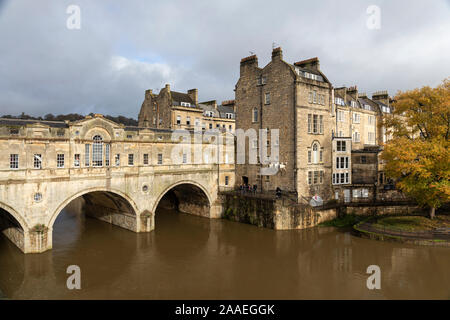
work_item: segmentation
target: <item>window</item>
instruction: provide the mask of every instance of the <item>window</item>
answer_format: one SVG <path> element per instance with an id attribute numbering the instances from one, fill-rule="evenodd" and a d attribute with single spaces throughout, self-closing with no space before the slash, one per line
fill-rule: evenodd
<path id="1" fill-rule="evenodd" d="M 308 171 L 308 184 L 311 185 L 312 183 L 312 171 Z"/>
<path id="2" fill-rule="evenodd" d="M 318 133 L 318 115 L 313 115 L 313 133 L 316 133 L 314 134 Z"/>
<path id="3" fill-rule="evenodd" d="M 57 154 L 57 168 L 64 168 L 64 156 L 66 155 L 62 154 Z"/>
<path id="4" fill-rule="evenodd" d="M 333 173 L 332 176 L 332 183 L 335 184 L 336 183 L 336 179 L 334 178 L 336 178 L 336 174 Z"/>
<path id="5" fill-rule="evenodd" d="M 336 142 L 337 144 L 337 151 L 346 151 L 346 141 L 338 141 Z"/>
<path id="6" fill-rule="evenodd" d="M 212 123 L 209 124 L 209 129 L 212 129 Z"/>
<path id="7" fill-rule="evenodd" d="M 311 150 L 308 150 L 308 163 L 311 163 L 312 161 Z"/>
<path id="8" fill-rule="evenodd" d="M 74 167 L 80 167 L 80 154 L 74 154 Z"/>
<path id="9" fill-rule="evenodd" d="M 354 132 L 353 135 L 353 142 L 360 142 L 360 133 L 358 132 Z"/>
<path id="10" fill-rule="evenodd" d="M 266 104 L 270 104 L 270 93 L 265 93 L 265 101 L 264 99 L 265 103 Z"/>
<path id="11" fill-rule="evenodd" d="M 308 101 L 310 103 L 314 102 L 313 101 L 313 93 L 311 92 L 309 92 Z"/>
<path id="12" fill-rule="evenodd" d="M 229 125 L 229 131 L 232 131 L 232 125 Z"/>
<path id="13" fill-rule="evenodd" d="M 132 139 L 132 135 L 127 135 L 127 139 Z M 161 120 L 160 121 L 161 123 Z"/>
<path id="14" fill-rule="evenodd" d="M 257 149 L 258 147 L 258 143 L 257 139 L 253 139 L 252 142 L 252 147 L 253 149 Z"/>
<path id="15" fill-rule="evenodd" d="M 38 192 L 39 193 L 35 193 L 34 196 L 34 201 L 36 202 L 40 202 L 42 199 L 42 194 Z"/>
<path id="16" fill-rule="evenodd" d="M 187 162 L 187 154 L 183 154 L 182 156 L 182 160 L 183 164 L 186 164 Z"/>
<path id="17" fill-rule="evenodd" d="M 356 101 L 352 100 L 351 103 L 351 107 L 356 108 L 357 104 Z"/>
<path id="18" fill-rule="evenodd" d="M 93 139 L 92 158 L 93 158 L 92 164 L 96 167 L 104 165 L 103 164 L 103 146 L 102 137 L 98 135 L 97 135 L 93 137 Z"/>
<path id="19" fill-rule="evenodd" d="M 110 144 L 105 144 L 105 165 L 108 166 L 110 165 Z"/>
<path id="20" fill-rule="evenodd" d="M 310 114 L 308 114 L 308 133 L 312 133 L 312 115 Z"/>
<path id="21" fill-rule="evenodd" d="M 18 135 L 19 133 L 19 129 L 15 128 L 11 128 L 13 129 L 10 129 L 10 134 L 13 135 Z"/>
<path id="22" fill-rule="evenodd" d="M 349 167 L 349 157 L 345 157 L 345 168 L 348 169 Z"/>
<path id="23" fill-rule="evenodd" d="M 319 156 L 320 154 L 319 158 L 319 162 L 321 162 L 322 164 L 323 160 L 323 151 L 321 150 L 320 149 Z"/>
<path id="24" fill-rule="evenodd" d="M 349 173 L 345 173 L 345 183 L 349 183 Z"/>
<path id="25" fill-rule="evenodd" d="M 157 163 L 159 164 L 163 164 L 163 154 L 161 153 L 160 152 L 157 156 Z"/>
<path id="26" fill-rule="evenodd" d="M 313 103 L 317 103 L 317 91 L 313 91 Z"/>
<path id="27" fill-rule="evenodd" d="M 375 141 L 375 133 L 373 132 L 368 132 L 368 139 L 369 143 L 374 143 Z"/>
<path id="28" fill-rule="evenodd" d="M 375 125 L 375 117 L 373 115 L 369 115 L 368 117 L 368 121 L 369 125 Z"/>
<path id="29" fill-rule="evenodd" d="M 319 133 L 322 134 L 323 134 L 323 115 L 320 115 L 319 118 Z"/>
<path id="30" fill-rule="evenodd" d="M 143 163 L 144 165 L 148 165 L 149 163 L 149 159 L 148 154 L 144 154 L 143 157 Z"/>
<path id="31" fill-rule="evenodd" d="M 181 116 L 177 115 L 176 118 L 176 124 L 179 125 L 181 124 Z"/>
<path id="32" fill-rule="evenodd" d="M 200 126 L 200 122 L 199 118 L 195 118 L 195 125 L 196 127 Z"/>
<path id="33" fill-rule="evenodd" d="M 42 169 L 42 158 L 41 154 L 34 154 L 33 162 L 35 170 L 36 169 Z"/>
<path id="34" fill-rule="evenodd" d="M 190 103 L 186 102 L 181 102 L 180 105 L 183 106 L 189 107 L 192 105 Z"/>
<path id="35" fill-rule="evenodd" d="M 368 189 L 365 189 L 365 188 L 361 190 L 361 194 L 363 198 L 368 198 Z"/>
<path id="36" fill-rule="evenodd" d="M 339 119 L 336 119 L 340 122 L 345 122 L 345 116 L 344 111 L 340 110 L 338 110 L 337 117 Z"/>
<path id="37" fill-rule="evenodd" d="M 319 171 L 314 171 L 314 178 L 313 182 L 314 184 L 318 184 L 319 178 Z"/>
<path id="38" fill-rule="evenodd" d="M 229 185 L 229 176 L 225 176 L 225 185 Z"/>
<path id="39" fill-rule="evenodd" d="M 312 157 L 313 163 L 318 163 L 319 158 L 318 154 L 318 150 L 319 148 L 317 143 L 314 143 L 313 146 L 313 155 Z"/>
<path id="40" fill-rule="evenodd" d="M 120 154 L 116 154 L 115 157 L 115 166 L 120 166 Z"/>
<path id="41" fill-rule="evenodd" d="M 360 123 L 360 114 L 358 113 L 353 113 L 353 123 Z"/>
<path id="42" fill-rule="evenodd" d="M 186 119 L 186 125 L 190 125 L 190 118 L 189 115 Z"/>
<path id="43" fill-rule="evenodd" d="M 253 123 L 258 122 L 258 109 L 256 108 L 253 109 L 252 121 Z"/>
<path id="44" fill-rule="evenodd" d="M 13 169 L 18 169 L 19 167 L 19 155 L 17 154 L 10 154 L 10 168 Z"/>
<path id="45" fill-rule="evenodd" d="M 90 146 L 91 145 L 87 144 L 85 146 L 85 166 L 88 167 L 90 166 Z"/>
<path id="46" fill-rule="evenodd" d="M 129 166 L 133 166 L 134 164 L 134 154 L 128 154 L 128 164 Z"/>
<path id="47" fill-rule="evenodd" d="M 360 163 L 362 164 L 366 164 L 367 162 L 367 157 L 365 156 L 361 156 L 360 159 Z"/>

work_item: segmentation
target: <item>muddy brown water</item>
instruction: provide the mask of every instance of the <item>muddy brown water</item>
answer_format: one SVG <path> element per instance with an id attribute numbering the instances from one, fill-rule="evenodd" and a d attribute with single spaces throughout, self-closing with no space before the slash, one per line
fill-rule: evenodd
<path id="1" fill-rule="evenodd" d="M 150 233 L 137 234 L 103 222 L 85 217 L 79 204 L 75 201 L 60 214 L 53 228 L 53 249 L 45 253 L 24 255 L 4 237 L 0 236 L 0 289 L 9 299 L 418 299 L 450 299 L 450 248 L 427 247 L 376 241 L 354 237 L 349 232 L 331 228 L 318 227 L 306 230 L 275 231 L 223 220 L 213 220 L 184 214 L 168 209 L 158 210 L 156 217 L 156 230 Z M 381 290 L 368 290 L 366 284 L 369 275 L 365 272 L 369 265 L 378 265 L 381 270 Z M 66 282 L 69 275 L 66 271 L 69 265 L 78 265 L 81 271 L 81 290 L 67 290 Z"/>

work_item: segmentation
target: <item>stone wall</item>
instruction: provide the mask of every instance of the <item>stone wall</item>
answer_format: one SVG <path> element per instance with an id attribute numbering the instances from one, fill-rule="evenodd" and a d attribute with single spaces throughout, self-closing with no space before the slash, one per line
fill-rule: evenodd
<path id="1" fill-rule="evenodd" d="M 389 205 L 382 204 L 378 205 L 367 203 L 369 204 L 352 205 L 350 204 L 342 208 L 342 214 L 368 215 L 400 215 L 423 214 L 427 211 L 421 208 L 416 205 L 409 205 L 400 203 L 396 205 L 393 204 Z"/>
<path id="2" fill-rule="evenodd" d="M 315 226 L 322 222 L 334 219 L 337 215 L 337 208 L 323 209 L 324 210 L 315 209 L 305 205 L 294 205 L 284 200 L 278 200 L 269 198 L 257 197 L 242 195 L 228 194 L 223 196 L 223 218 L 234 221 L 277 230 L 302 229 Z"/>

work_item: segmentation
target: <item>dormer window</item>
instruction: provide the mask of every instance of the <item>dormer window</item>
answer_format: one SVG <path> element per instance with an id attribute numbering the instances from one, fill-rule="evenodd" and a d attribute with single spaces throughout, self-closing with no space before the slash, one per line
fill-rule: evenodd
<path id="1" fill-rule="evenodd" d="M 357 106 L 356 101 L 352 100 L 350 104 L 352 106 L 350 107 L 356 108 Z"/>
<path id="2" fill-rule="evenodd" d="M 181 104 L 180 102 L 181 106 L 189 107 L 192 105 L 190 103 L 186 102 L 181 102 Z"/>
<path id="3" fill-rule="evenodd" d="M 336 98 L 335 99 L 335 104 L 338 105 L 345 106 L 344 100 L 342 98 L 338 97 Z"/>

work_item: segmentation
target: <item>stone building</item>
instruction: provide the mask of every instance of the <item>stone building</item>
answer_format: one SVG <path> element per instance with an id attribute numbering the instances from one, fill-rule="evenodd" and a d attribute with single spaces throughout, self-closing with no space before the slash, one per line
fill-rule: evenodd
<path id="1" fill-rule="evenodd" d="M 390 99 L 386 91 L 374 93 L 371 100 L 365 93 L 359 93 L 356 86 L 335 88 L 320 69 L 319 58 L 313 58 L 291 64 L 283 60 L 281 47 L 272 50 L 272 60 L 261 69 L 258 65 L 258 58 L 254 55 L 242 59 L 240 65 L 240 76 L 235 89 L 236 111 L 236 128 L 246 130 L 280 130 L 279 141 L 271 141 L 270 133 L 265 143 L 252 142 L 258 138 L 246 132 L 249 148 L 257 149 L 274 143 L 279 146 L 279 158 L 274 165 L 279 169 L 276 175 L 263 175 L 261 170 L 266 165 L 249 163 L 249 155 L 245 154 L 245 164 L 236 163 L 236 184 L 257 184 L 262 190 L 271 191 L 277 187 L 295 194 L 298 201 L 307 201 L 313 196 L 318 196 L 325 200 L 333 198 L 349 202 L 353 198 L 367 198 L 385 183 L 382 165 L 379 157 L 381 146 L 388 138 L 381 124 L 383 115 L 390 113 Z"/>
<path id="2" fill-rule="evenodd" d="M 276 175 L 262 175 L 261 170 L 264 166 L 260 164 L 249 164 L 247 153 L 245 164 L 236 164 L 236 180 L 238 184 L 243 183 L 256 184 L 263 190 L 273 190 L 277 187 L 294 194 L 297 199 L 308 199 L 312 196 L 317 195 L 325 199 L 330 197 L 331 191 L 331 138 L 333 126 L 332 101 L 332 85 L 321 71 L 318 57 L 297 62 L 292 64 L 284 61 L 281 48 L 275 48 L 272 52 L 272 60 L 261 69 L 258 65 L 258 60 L 255 55 L 241 59 L 240 67 L 240 76 L 235 89 L 236 111 L 236 127 L 240 129 L 268 130 L 267 148 L 273 143 L 279 145 L 279 157 L 275 164 L 279 169 Z M 270 132 L 274 129 L 279 129 L 279 141 L 272 141 Z M 260 147 L 253 136 L 248 141 L 251 148 L 256 149 Z"/>
<path id="3" fill-rule="evenodd" d="M 171 90 L 170 85 L 166 84 L 165 88 L 161 89 L 159 93 L 155 94 L 152 90 L 146 90 L 144 100 L 138 118 L 139 127 L 173 129 L 192 129 L 197 128 L 205 130 L 212 129 L 218 129 L 225 131 L 233 132 L 235 128 L 235 108 L 233 100 L 224 101 L 222 105 L 218 105 L 216 100 L 201 102 L 198 101 L 198 89 L 192 89 L 184 93 Z"/>

